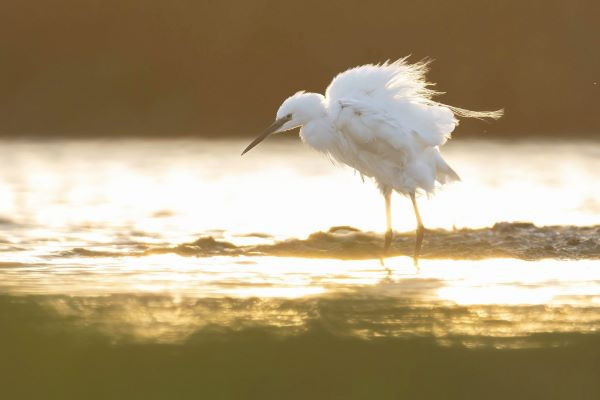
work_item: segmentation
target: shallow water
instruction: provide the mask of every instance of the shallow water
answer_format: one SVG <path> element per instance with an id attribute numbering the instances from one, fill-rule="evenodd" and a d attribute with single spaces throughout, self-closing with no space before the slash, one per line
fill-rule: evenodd
<path id="1" fill-rule="evenodd" d="M 374 260 L 346 261 L 275 257 L 227 257 L 197 258 L 170 254 L 139 257 L 76 259 L 50 265 L 3 265 L 0 269 L 0 392 L 8 398 L 89 399 L 168 399 L 176 392 L 178 398 L 263 399 L 317 399 L 476 398 L 595 399 L 600 389 L 600 267 L 596 260 L 545 260 L 532 262 L 512 259 L 462 260 L 422 260 L 418 274 L 408 257 L 386 259 L 387 272 Z"/>
<path id="2" fill-rule="evenodd" d="M 503 347 L 535 347 L 541 345 L 535 335 L 541 333 L 595 333 L 600 329 L 600 263 L 590 260 L 568 261 L 545 260 L 530 262 L 507 259 L 490 259 L 483 261 L 423 260 L 416 271 L 408 257 L 387 258 L 385 270 L 374 260 L 350 261 L 271 257 L 219 257 L 200 259 L 170 255 L 138 258 L 125 257 L 117 262 L 108 258 L 82 259 L 48 265 L 5 265 L 0 271 L 0 292 L 11 295 L 36 295 L 40 305 L 62 316 L 68 316 L 84 325 L 94 325 L 117 341 L 124 339 L 165 343 L 180 342 L 208 326 L 235 329 L 252 325 L 284 335 L 294 335 L 305 332 L 314 321 L 333 323 L 333 333 L 368 340 L 380 337 L 400 338 L 427 337 L 435 339 L 441 344 L 481 345 Z"/>
<path id="3" fill-rule="evenodd" d="M 238 243 L 256 240 L 241 235 L 261 233 L 279 237 L 304 237 L 313 232 L 339 225 L 349 225 L 365 231 L 383 231 L 383 199 L 371 183 L 364 183 L 347 168 L 333 167 L 329 161 L 296 141 L 274 139 L 241 158 L 239 153 L 246 143 L 242 141 L 143 141 L 139 140 L 105 141 L 0 142 L 0 219 L 3 223 L 1 238 L 16 247 L 28 248 L 26 241 L 33 242 L 40 253 L 70 246 L 108 243 L 127 246 L 133 242 L 158 242 L 179 243 L 192 240 L 200 233 L 210 232 Z M 462 182 L 445 187 L 432 199 L 420 198 L 420 205 L 424 221 L 429 228 L 487 227 L 501 221 L 527 221 L 539 225 L 600 225 L 600 142 L 496 142 L 456 140 L 444 147 L 444 156 L 462 177 Z M 414 219 L 409 201 L 398 196 L 393 199 L 393 221 L 396 231 L 414 230 Z"/>
<path id="4" fill-rule="evenodd" d="M 244 141 L 123 141 L 117 142 L 72 141 L 42 142 L 10 141 L 0 142 L 0 349 L 0 386 L 10 398 L 169 398 L 176 386 L 184 398 L 597 398 L 600 367 L 600 148 L 597 142 L 563 143 L 456 141 L 445 149 L 445 156 L 464 181 L 444 188 L 434 198 L 419 200 L 427 227 L 447 229 L 429 231 L 418 270 L 407 256 L 389 257 L 382 268 L 377 258 L 383 221 L 383 203 L 374 186 L 291 141 L 273 140 L 240 159 Z M 394 203 L 394 224 L 399 231 L 410 231 L 414 224 L 409 202 L 397 196 Z M 410 233 L 396 235 L 392 255 L 409 254 L 414 238 Z M 515 224 L 500 221 L 530 221 Z"/>

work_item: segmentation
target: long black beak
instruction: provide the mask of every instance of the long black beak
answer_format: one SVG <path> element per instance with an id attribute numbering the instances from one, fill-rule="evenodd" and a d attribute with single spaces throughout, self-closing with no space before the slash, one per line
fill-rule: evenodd
<path id="1" fill-rule="evenodd" d="M 286 116 L 276 120 L 259 135 L 253 142 L 249 144 L 241 154 L 242 156 L 253 148 L 265 139 L 271 134 L 275 132 L 285 123 L 291 119 Z"/>

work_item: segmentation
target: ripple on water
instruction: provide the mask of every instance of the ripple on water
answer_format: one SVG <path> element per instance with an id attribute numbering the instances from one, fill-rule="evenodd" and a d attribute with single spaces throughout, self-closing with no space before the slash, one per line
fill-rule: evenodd
<path id="1" fill-rule="evenodd" d="M 218 331 L 236 332 L 248 329 L 259 329 L 273 335 L 286 337 L 310 334 L 316 330 L 331 335 L 370 341 L 385 339 L 431 338 L 443 345 L 510 347 L 531 347 L 562 344 L 566 334 L 593 334 L 600 330 L 600 265 L 594 260 L 568 261 L 547 260 L 532 262 L 507 259 L 494 259 L 477 261 L 423 260 L 419 274 L 414 271 L 409 257 L 388 259 L 389 276 L 374 260 L 349 261 L 271 257 L 217 257 L 202 259 L 164 254 L 144 257 L 72 259 L 78 263 L 36 264 L 5 263 L 0 270 L 0 291 L 8 298 L 27 299 L 58 318 L 67 318 L 83 326 L 93 326 L 112 339 L 160 342 L 182 342 L 192 337 L 200 338 Z"/>

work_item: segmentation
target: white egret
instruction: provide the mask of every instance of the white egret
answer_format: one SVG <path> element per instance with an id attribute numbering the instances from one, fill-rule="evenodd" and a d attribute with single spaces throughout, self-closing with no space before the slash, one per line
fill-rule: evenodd
<path id="1" fill-rule="evenodd" d="M 418 193 L 432 193 L 437 185 L 460 179 L 442 157 L 439 149 L 449 138 L 458 123 L 457 117 L 497 119 L 503 115 L 503 110 L 478 112 L 446 105 L 433 100 L 434 96 L 440 93 L 431 89 L 425 75 L 428 70 L 428 60 L 410 64 L 403 58 L 395 62 L 355 67 L 337 75 L 326 89 L 325 95 L 301 91 L 287 98 L 278 109 L 275 121 L 243 151 L 243 155 L 273 133 L 283 132 L 299 127 L 302 141 L 335 161 L 352 167 L 363 176 L 372 178 L 385 198 L 386 220 L 386 230 L 383 256 L 387 253 L 392 240 L 391 207 L 391 193 L 395 191 L 411 198 L 417 224 L 414 257 L 416 263 L 421 249 L 425 229 L 418 210 L 416 199 Z"/>

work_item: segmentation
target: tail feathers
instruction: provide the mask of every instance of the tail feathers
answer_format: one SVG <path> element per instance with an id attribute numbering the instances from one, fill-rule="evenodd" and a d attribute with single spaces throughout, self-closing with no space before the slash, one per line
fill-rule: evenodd
<path id="1" fill-rule="evenodd" d="M 472 118 L 481 120 L 490 119 L 496 120 L 502 117 L 504 113 L 504 109 L 501 109 L 493 111 L 473 111 L 452 106 L 445 105 L 453 111 L 456 116 L 466 118 Z"/>
<path id="2" fill-rule="evenodd" d="M 443 181 L 439 181 L 442 183 L 447 183 L 455 181 L 459 181 L 461 180 L 459 176 L 451 167 L 446 164 L 446 168 L 442 171 L 438 170 L 438 173 L 443 176 Z"/>
<path id="3" fill-rule="evenodd" d="M 446 162 L 441 156 L 438 151 L 436 155 L 436 180 L 442 184 L 461 180 L 459 176 Z"/>

